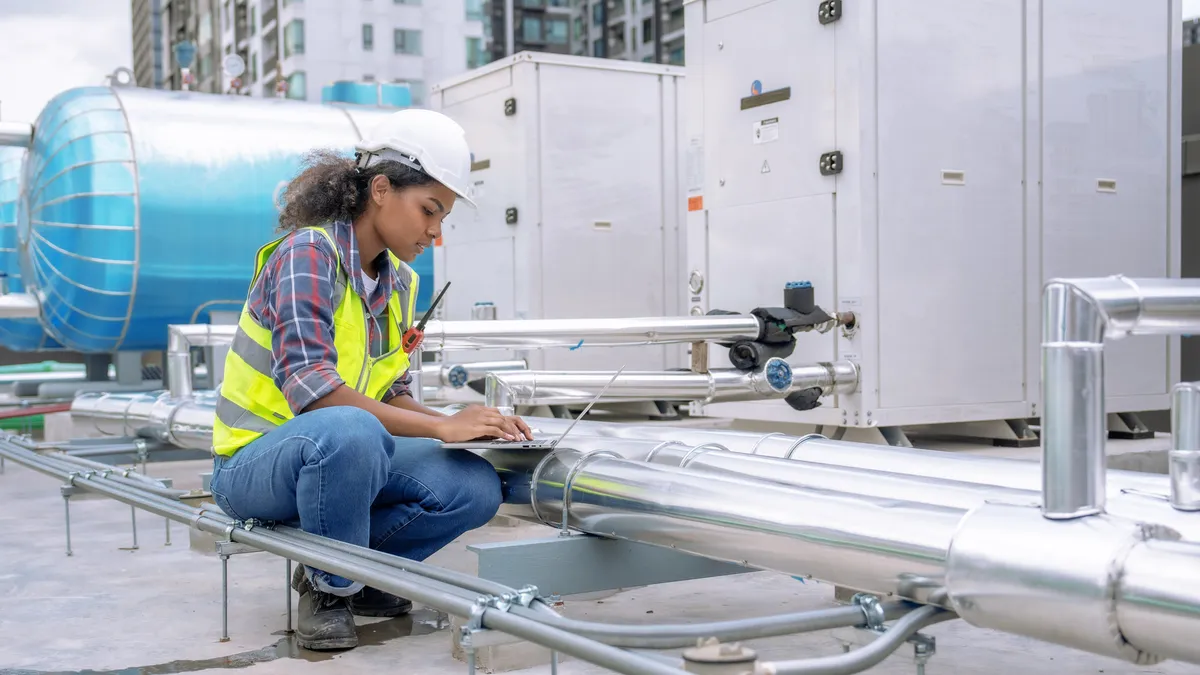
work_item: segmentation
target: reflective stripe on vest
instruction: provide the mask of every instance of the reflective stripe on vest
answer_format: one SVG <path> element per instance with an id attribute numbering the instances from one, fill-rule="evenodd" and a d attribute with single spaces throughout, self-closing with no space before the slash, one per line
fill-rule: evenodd
<path id="1" fill-rule="evenodd" d="M 294 416 L 286 399 L 275 383 L 272 370 L 271 330 L 256 323 L 244 305 L 225 365 L 225 378 L 219 390 L 214 423 L 213 450 L 218 455 L 228 456 Z M 406 298 L 396 291 L 388 301 L 386 344 L 387 352 L 376 358 L 369 358 L 368 311 L 366 305 L 350 285 L 340 262 L 340 256 L 332 232 L 319 228 L 305 228 L 320 232 L 333 244 L 336 255 L 337 277 L 334 290 L 334 346 L 337 352 L 336 370 L 347 385 L 372 398 L 380 401 L 391 386 L 409 367 L 409 357 L 401 348 L 403 331 L 411 325 L 419 283 L 419 276 L 389 252 L 388 257 L 403 279 L 409 280 Z M 252 286 L 268 260 L 283 238 L 263 246 L 257 254 Z"/>

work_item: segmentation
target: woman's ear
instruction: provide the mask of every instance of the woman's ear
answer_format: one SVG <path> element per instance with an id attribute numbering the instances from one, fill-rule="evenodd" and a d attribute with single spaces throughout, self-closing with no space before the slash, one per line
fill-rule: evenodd
<path id="1" fill-rule="evenodd" d="M 385 175 L 379 174 L 372 178 L 370 185 L 370 193 L 372 202 L 377 206 L 382 206 L 385 198 L 391 186 L 390 182 Z"/>

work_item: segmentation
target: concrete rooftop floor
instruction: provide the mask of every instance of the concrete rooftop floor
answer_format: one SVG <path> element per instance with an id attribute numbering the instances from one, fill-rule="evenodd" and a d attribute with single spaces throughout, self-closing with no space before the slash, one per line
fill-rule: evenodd
<path id="1" fill-rule="evenodd" d="M 71 511 L 73 557 L 66 557 L 62 502 L 56 480 L 7 461 L 0 486 L 0 674 L 131 675 L 244 672 L 248 675 L 283 673 L 466 673 L 465 663 L 453 659 L 450 623 L 426 607 L 398 619 L 359 619 L 361 646 L 342 653 L 315 653 L 297 648 L 285 634 L 285 563 L 267 552 L 234 556 L 230 561 L 230 641 L 221 643 L 220 564 L 217 557 L 191 548 L 184 525 L 171 524 L 171 546 L 164 546 L 164 519 L 138 512 L 138 550 L 131 550 L 131 514 L 128 506 L 102 498 L 72 498 Z M 697 580 L 623 591 L 600 599 L 567 599 L 563 612 L 576 618 L 635 623 L 717 620 L 832 606 L 833 587 L 766 572 L 709 580 Z M 955 620 L 923 631 L 937 639 L 937 652 L 927 666 L 926 673 L 983 674 L 1035 673 L 1182 674 L 1200 670 L 1180 662 L 1144 667 L 977 628 Z M 471 532 L 439 553 L 429 562 L 473 573 L 475 556 L 464 548 L 467 543 L 542 537 L 554 532 L 534 525 L 493 526 Z M 830 632 L 751 641 L 765 660 L 834 655 L 842 649 Z M 176 488 L 198 488 L 200 472 L 210 469 L 207 461 L 150 463 L 148 474 L 174 478 Z M 874 674 L 915 673 L 909 645 L 869 672 Z M 569 658 L 558 667 L 563 675 L 578 675 L 610 672 Z M 543 662 L 511 673 L 550 673 L 549 663 Z"/>

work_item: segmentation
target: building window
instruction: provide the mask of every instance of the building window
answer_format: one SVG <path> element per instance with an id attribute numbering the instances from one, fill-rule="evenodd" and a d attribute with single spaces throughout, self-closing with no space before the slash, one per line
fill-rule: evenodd
<path id="1" fill-rule="evenodd" d="M 653 18 L 645 18 L 642 23 L 643 43 L 648 43 L 653 41 Z"/>
<path id="2" fill-rule="evenodd" d="M 482 38 L 466 37 L 467 65 L 468 69 L 473 69 L 484 65 L 487 61 Z"/>
<path id="3" fill-rule="evenodd" d="M 593 57 L 604 58 L 604 38 L 599 38 L 593 41 Z"/>
<path id="4" fill-rule="evenodd" d="M 373 24 L 362 24 L 362 49 L 365 51 L 373 51 Z"/>
<path id="5" fill-rule="evenodd" d="M 303 19 L 294 19 L 285 26 L 284 31 L 284 56 L 287 57 L 304 53 L 304 23 Z"/>
<path id="6" fill-rule="evenodd" d="M 466 20 L 483 20 L 483 0 L 465 0 L 465 16 Z"/>
<path id="7" fill-rule="evenodd" d="M 569 5 L 568 0 L 549 0 L 549 5 L 552 7 L 568 7 Z"/>
<path id="8" fill-rule="evenodd" d="M 604 23 L 604 8 L 602 2 L 598 2 L 592 6 L 592 10 L 593 17 L 591 22 L 595 25 L 600 25 Z"/>
<path id="9" fill-rule="evenodd" d="M 573 29 L 574 31 L 574 36 L 578 39 L 586 39 L 586 33 L 582 16 L 575 16 Z"/>
<path id="10" fill-rule="evenodd" d="M 258 62 L 257 53 L 251 52 L 249 60 L 249 78 L 248 83 L 255 83 L 258 79 Z"/>
<path id="11" fill-rule="evenodd" d="M 567 44 L 569 40 L 568 29 L 568 23 L 566 19 L 553 18 L 548 20 L 546 24 L 546 41 L 552 44 L 560 45 Z"/>
<path id="12" fill-rule="evenodd" d="M 542 42 L 542 21 L 539 16 L 526 16 L 522 17 L 522 40 L 526 42 Z"/>
<path id="13" fill-rule="evenodd" d="M 418 55 L 422 55 L 421 36 L 421 32 L 418 30 L 400 29 L 394 29 L 394 52 L 398 54 Z"/>
<path id="14" fill-rule="evenodd" d="M 306 75 L 304 71 L 298 71 L 291 74 L 287 79 L 287 90 L 286 97 L 290 99 L 302 100 L 306 100 Z"/>
<path id="15" fill-rule="evenodd" d="M 256 33 L 257 29 L 257 8 L 252 6 L 250 9 L 249 22 L 249 27 L 250 35 L 252 36 Z"/>
<path id="16" fill-rule="evenodd" d="M 677 48 L 670 50 L 668 57 L 668 63 L 672 65 L 684 65 L 684 48 L 681 46 Z"/>
<path id="17" fill-rule="evenodd" d="M 534 9 L 539 9 L 544 8 L 545 4 L 545 0 L 521 0 L 521 6 L 525 8 Z"/>

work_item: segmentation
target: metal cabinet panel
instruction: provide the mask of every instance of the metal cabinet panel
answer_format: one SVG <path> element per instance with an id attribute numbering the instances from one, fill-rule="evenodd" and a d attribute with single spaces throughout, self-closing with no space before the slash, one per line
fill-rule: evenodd
<path id="1" fill-rule="evenodd" d="M 705 200 L 709 208 L 718 209 L 742 204 L 829 193 L 835 189 L 835 178 L 820 174 L 819 157 L 835 148 L 834 88 L 835 84 L 834 49 L 836 26 L 819 24 L 813 3 L 776 1 L 705 24 L 703 32 L 705 155 Z M 788 56 L 782 59 L 779 52 L 786 45 Z"/>
<path id="2" fill-rule="evenodd" d="M 1020 401 L 1024 395 L 1024 272 L 1022 7 L 1007 0 L 891 0 L 878 6 L 878 209 L 879 403 L 886 408 Z"/>
<path id="3" fill-rule="evenodd" d="M 1145 0 L 1133 12 L 1127 3 L 1059 0 L 1043 3 L 1042 112 L 1043 168 L 1043 278 L 1097 276 L 1120 273 L 1133 277 L 1162 277 L 1171 275 L 1169 190 L 1170 124 L 1180 124 L 1170 111 L 1170 63 L 1163 53 L 1171 32 L 1171 0 Z M 1168 369 L 1168 339 L 1146 337 L 1112 342 L 1106 349 L 1106 393 L 1109 397 L 1167 393 L 1172 382 Z"/>

